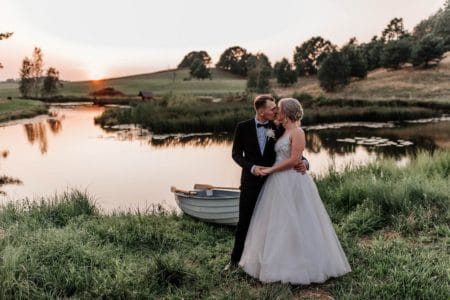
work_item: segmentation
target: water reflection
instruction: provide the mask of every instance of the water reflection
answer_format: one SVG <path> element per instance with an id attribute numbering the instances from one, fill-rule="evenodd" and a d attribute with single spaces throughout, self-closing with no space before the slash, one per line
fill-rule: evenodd
<path id="1" fill-rule="evenodd" d="M 43 154 L 47 153 L 48 149 L 48 142 L 46 132 L 45 124 L 40 122 L 38 123 L 25 124 L 24 127 L 28 141 L 30 144 L 34 144 L 37 140 L 41 154 Z"/>
<path id="2" fill-rule="evenodd" d="M 50 119 L 48 119 L 47 122 L 53 134 L 58 134 L 62 129 L 62 124 L 61 120 L 52 118 Z"/>
<path id="3" fill-rule="evenodd" d="M 306 150 L 311 153 L 320 153 L 325 151 L 330 157 L 347 155 L 356 153 L 359 148 L 364 148 L 368 153 L 390 158 L 400 159 L 406 156 L 414 156 L 421 151 L 433 151 L 439 148 L 450 149 L 450 122 L 442 122 L 436 123 L 416 125 L 408 125 L 408 127 L 380 128 L 369 128 L 362 126 L 336 129 L 332 128 L 323 129 L 319 130 L 315 129 L 310 129 L 306 131 Z M 150 144 L 155 147 L 165 147 L 190 146 L 205 147 L 212 144 L 227 145 L 231 145 L 232 141 L 232 136 L 228 135 L 196 135 L 193 134 L 189 135 L 177 135 L 159 136 L 150 138 Z"/>
<path id="4" fill-rule="evenodd" d="M 0 188 L 8 194 L 9 199 L 16 199 L 50 196 L 71 188 L 86 190 L 98 201 L 99 206 L 106 210 L 142 208 L 155 204 L 162 204 L 167 208 L 177 207 L 169 188 L 172 184 L 182 189 L 191 189 L 194 183 L 205 183 L 221 186 L 239 186 L 240 169 L 231 158 L 232 136 L 226 134 L 214 135 L 210 134 L 156 135 L 134 126 L 120 126 L 107 131 L 94 124 L 94 118 L 103 112 L 104 108 L 93 106 L 53 108 L 52 116 L 19 121 L 0 127 L 0 173 L 19 178 L 24 181 L 24 185 L 5 185 Z M 367 127 L 363 124 L 351 124 L 341 127 L 326 126 L 306 127 L 306 155 L 312 164 L 311 172 L 315 174 L 326 174 L 332 165 L 339 171 L 348 163 L 365 164 L 377 158 L 391 157 L 399 161 L 406 161 L 420 150 L 450 149 L 450 121 L 436 123 L 418 124 L 390 124 Z M 398 147 L 400 140 L 410 142 Z M 0 196 L 0 202 L 8 199 Z"/>
<path id="5" fill-rule="evenodd" d="M 23 127 L 25 131 L 28 142 L 32 145 L 38 143 L 41 154 L 46 154 L 48 150 L 49 144 L 47 135 L 46 122 L 48 126 L 53 135 L 57 135 L 63 130 L 62 123 L 64 116 L 59 118 L 57 112 L 53 112 L 49 114 L 50 118 L 45 121 L 40 122 L 28 123 L 24 124 Z"/>
<path id="6" fill-rule="evenodd" d="M 229 135 L 211 135 L 184 135 L 161 137 L 152 137 L 150 140 L 150 144 L 155 147 L 164 148 L 164 147 L 187 146 L 202 147 L 206 147 L 213 144 L 216 145 L 230 145 L 232 142 L 232 137 Z"/>
<path id="7" fill-rule="evenodd" d="M 433 139 L 421 136 L 414 136 L 409 139 L 403 134 L 383 133 L 376 130 L 367 130 L 367 128 L 355 128 L 352 130 L 323 130 L 311 132 L 307 132 L 306 137 L 306 149 L 314 153 L 325 151 L 330 155 L 346 155 L 351 153 L 355 153 L 358 147 L 364 147 L 368 153 L 373 153 L 379 156 L 394 158 L 398 159 L 408 155 L 414 155 L 418 152 L 424 150 L 432 151 L 438 148 Z M 404 140 L 405 144 L 401 144 L 400 140 Z M 384 143 L 375 141 L 384 141 Z"/>
<path id="8" fill-rule="evenodd" d="M 11 177 L 4 175 L 0 175 L 0 187 L 7 184 L 15 184 L 19 185 L 24 183 L 20 180 L 16 178 Z M 0 150 L 0 158 L 2 159 L 6 159 L 7 158 L 9 154 L 9 150 Z M 0 195 L 2 195 L 6 196 L 6 192 L 0 190 Z M 0 162 L 0 166 L 1 168 L 1 164 Z"/>

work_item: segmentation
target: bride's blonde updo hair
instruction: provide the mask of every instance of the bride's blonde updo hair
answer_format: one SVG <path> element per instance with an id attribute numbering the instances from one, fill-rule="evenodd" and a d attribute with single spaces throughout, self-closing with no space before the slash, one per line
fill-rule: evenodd
<path id="1" fill-rule="evenodd" d="M 291 98 L 282 98 L 278 103 L 278 105 L 287 118 L 294 122 L 300 121 L 302 119 L 303 115 L 303 109 L 300 103 L 297 99 Z"/>

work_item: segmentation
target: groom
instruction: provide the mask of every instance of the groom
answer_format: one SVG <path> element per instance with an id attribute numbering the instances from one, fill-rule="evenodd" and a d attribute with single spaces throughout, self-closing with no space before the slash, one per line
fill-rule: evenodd
<path id="1" fill-rule="evenodd" d="M 261 172 L 261 167 L 269 167 L 273 165 L 275 161 L 276 155 L 274 148 L 276 140 L 284 133 L 284 129 L 281 125 L 277 126 L 273 122 L 277 114 L 277 107 L 274 98 L 270 95 L 259 95 L 254 99 L 255 118 L 239 123 L 236 127 L 232 151 L 232 157 L 235 162 L 242 167 L 240 192 L 239 213 L 239 219 L 235 234 L 235 241 L 230 263 L 225 268 L 226 271 L 232 267 L 236 267 L 241 258 L 247 233 L 258 196 L 261 189 L 267 177 Z M 306 172 L 308 162 L 303 157 L 296 166 L 295 169 L 300 172 Z"/>

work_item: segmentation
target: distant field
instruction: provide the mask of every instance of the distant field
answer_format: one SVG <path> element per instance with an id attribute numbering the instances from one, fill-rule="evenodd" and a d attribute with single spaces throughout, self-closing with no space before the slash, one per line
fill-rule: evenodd
<path id="1" fill-rule="evenodd" d="M 366 80 L 355 81 L 341 91 L 334 93 L 326 93 L 321 90 L 316 77 L 300 78 L 298 83 L 291 87 L 279 87 L 272 79 L 273 92 L 280 96 L 291 96 L 295 93 L 303 92 L 316 96 L 322 96 L 329 98 L 373 100 L 411 100 L 450 103 L 450 52 L 447 52 L 447 58 L 442 61 L 438 67 L 422 70 L 413 69 L 409 66 L 397 71 L 391 71 L 380 69 L 370 72 Z M 86 96 L 91 92 L 106 87 L 112 87 L 130 96 L 136 96 L 140 90 L 148 90 L 160 95 L 169 93 L 199 95 L 222 95 L 230 93 L 240 93 L 245 91 L 246 79 L 212 68 L 212 80 L 183 80 L 189 77 L 189 72 L 186 68 L 181 70 L 173 70 L 94 81 L 66 82 L 62 91 L 63 96 L 73 96 L 82 97 Z M 8 96 L 19 97 L 18 87 L 17 83 L 0 83 L 0 99 Z"/>
<path id="2" fill-rule="evenodd" d="M 450 52 L 448 52 L 445 59 L 436 67 L 424 70 L 418 70 L 409 66 L 397 71 L 390 71 L 383 69 L 378 69 L 370 72 L 366 80 L 352 82 L 349 86 L 336 93 L 325 93 L 320 87 L 316 77 L 304 78 L 299 78 L 298 83 L 289 88 L 274 88 L 274 91 L 280 96 L 291 96 L 295 92 L 304 92 L 316 96 L 323 96 L 327 98 L 357 99 L 378 100 L 390 100 L 394 99 L 427 101 L 442 102 L 450 102 Z"/>
<path id="3" fill-rule="evenodd" d="M 246 81 L 244 78 L 233 75 L 229 73 L 214 69 L 212 71 L 212 80 L 199 80 L 195 79 L 187 80 L 182 80 L 189 77 L 189 72 L 186 68 L 181 70 L 172 70 L 146 74 L 129 76 L 118 78 L 107 79 L 99 81 L 89 81 L 69 82 L 65 83 L 61 93 L 66 96 L 87 96 L 90 92 L 107 87 L 112 87 L 128 95 L 136 96 L 140 90 L 148 90 L 158 94 L 163 94 L 171 92 L 182 94 L 209 95 L 218 95 L 230 93 L 240 93 L 245 91 Z M 0 97 L 4 98 L 8 96 L 19 97 L 18 85 L 14 83 L 0 83 Z"/>

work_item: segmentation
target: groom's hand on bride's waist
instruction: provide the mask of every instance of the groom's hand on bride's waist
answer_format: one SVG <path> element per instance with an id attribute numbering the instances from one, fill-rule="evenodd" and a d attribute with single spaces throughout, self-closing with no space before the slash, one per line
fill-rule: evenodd
<path id="1" fill-rule="evenodd" d="M 308 169 L 309 165 L 308 161 L 305 159 L 300 159 L 298 163 L 294 166 L 294 170 L 303 174 L 305 174 Z"/>

